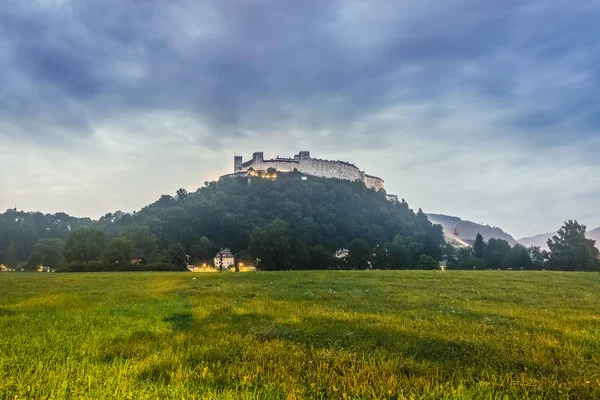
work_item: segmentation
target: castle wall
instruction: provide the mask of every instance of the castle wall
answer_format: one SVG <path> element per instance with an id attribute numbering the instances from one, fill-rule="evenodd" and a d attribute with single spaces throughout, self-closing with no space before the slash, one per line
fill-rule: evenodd
<path id="1" fill-rule="evenodd" d="M 384 181 L 380 178 L 368 175 L 365 175 L 365 185 L 369 188 L 376 189 L 374 190 L 379 190 L 384 189 Z"/>
<path id="2" fill-rule="evenodd" d="M 266 171 L 270 168 L 274 168 L 278 171 L 287 172 L 291 172 L 295 169 L 299 169 L 299 163 L 295 161 L 282 161 L 267 160 L 260 162 L 253 162 L 251 166 L 247 167 L 246 169 L 252 168 L 257 171 Z"/>
<path id="3" fill-rule="evenodd" d="M 334 178 L 353 181 L 357 180 L 361 180 L 359 168 L 346 162 L 310 158 L 308 159 L 304 159 L 300 161 L 300 171 L 303 173 L 319 177 L 330 178 Z"/>
<path id="4" fill-rule="evenodd" d="M 346 162 L 311 158 L 309 152 L 301 152 L 292 159 L 284 158 L 278 158 L 270 160 L 264 160 L 262 152 L 253 153 L 253 159 L 248 162 L 242 163 L 242 158 L 235 157 L 235 171 L 246 171 L 251 168 L 257 171 L 267 171 L 270 167 L 282 172 L 291 172 L 296 169 L 303 174 L 325 178 L 334 178 L 344 180 L 354 181 L 358 180 L 362 182 L 369 188 L 380 190 L 384 188 L 384 181 L 380 178 L 368 175 L 361 171 L 354 165 Z"/>

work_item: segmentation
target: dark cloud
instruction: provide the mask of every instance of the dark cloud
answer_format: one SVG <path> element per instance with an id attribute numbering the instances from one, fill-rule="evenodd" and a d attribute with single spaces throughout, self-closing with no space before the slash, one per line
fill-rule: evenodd
<path id="1" fill-rule="evenodd" d="M 136 141 L 135 150 L 146 140 L 156 143 L 171 134 L 176 140 L 163 144 L 171 151 L 182 151 L 180 146 L 217 151 L 244 143 L 271 144 L 274 138 L 293 147 L 319 145 L 326 151 L 351 154 L 358 150 L 386 152 L 414 146 L 430 146 L 433 154 L 458 154 L 468 160 L 470 149 L 464 138 L 482 143 L 480 147 L 520 145 L 527 156 L 534 148 L 555 149 L 566 141 L 587 140 L 600 128 L 598 101 L 600 48 L 597 44 L 600 5 L 584 0 L 567 7 L 558 0 L 501 1 L 461 0 L 455 2 L 385 1 L 260 1 L 199 1 L 42 0 L 36 1 L 6 0 L 0 10 L 0 141 L 28 138 L 33 143 L 111 152 L 129 150 L 128 138 Z"/>

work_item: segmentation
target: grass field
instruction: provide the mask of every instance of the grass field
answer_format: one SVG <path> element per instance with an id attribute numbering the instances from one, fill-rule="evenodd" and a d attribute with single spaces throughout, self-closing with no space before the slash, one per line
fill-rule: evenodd
<path id="1" fill-rule="evenodd" d="M 545 398 L 600 399 L 600 273 L 410 271 L 363 271 L 359 272 L 310 272 L 194 274 L 190 273 L 0 274 L 0 398 L 135 398 L 326 399 L 417 398 Z"/>

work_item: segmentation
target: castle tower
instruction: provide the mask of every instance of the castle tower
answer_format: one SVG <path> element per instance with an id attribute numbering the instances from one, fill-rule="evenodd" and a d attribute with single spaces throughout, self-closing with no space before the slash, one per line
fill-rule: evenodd
<path id="1" fill-rule="evenodd" d="M 299 158 L 302 160 L 310 159 L 310 152 L 308 151 L 300 151 L 299 154 Z"/>
<path id="2" fill-rule="evenodd" d="M 235 155 L 234 158 L 234 172 L 238 172 L 242 170 L 243 158 L 244 157 Z"/>
<path id="3" fill-rule="evenodd" d="M 257 152 L 253 153 L 253 161 L 255 162 L 262 163 L 264 159 L 263 156 L 263 152 Z"/>

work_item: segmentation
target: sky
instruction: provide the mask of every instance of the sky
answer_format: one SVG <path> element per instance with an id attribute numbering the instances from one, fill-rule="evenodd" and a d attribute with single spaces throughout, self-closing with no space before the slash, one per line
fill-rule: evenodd
<path id="1" fill-rule="evenodd" d="M 117 210 L 134 211 L 181 187 L 191 191 L 232 170 L 234 153 L 249 158 L 254 151 L 264 151 L 265 156 L 291 156 L 308 149 L 313 157 L 346 160 L 385 180 L 387 191 L 407 200 L 412 207 L 500 227 L 517 238 L 555 230 L 567 219 L 575 219 L 591 228 L 600 226 L 600 33 L 600 5 L 597 1 L 503 0 L 284 1 L 238 0 L 194 1 L 138 0 L 4 0 L 0 12 L 0 212 L 9 207 L 95 217 Z"/>

